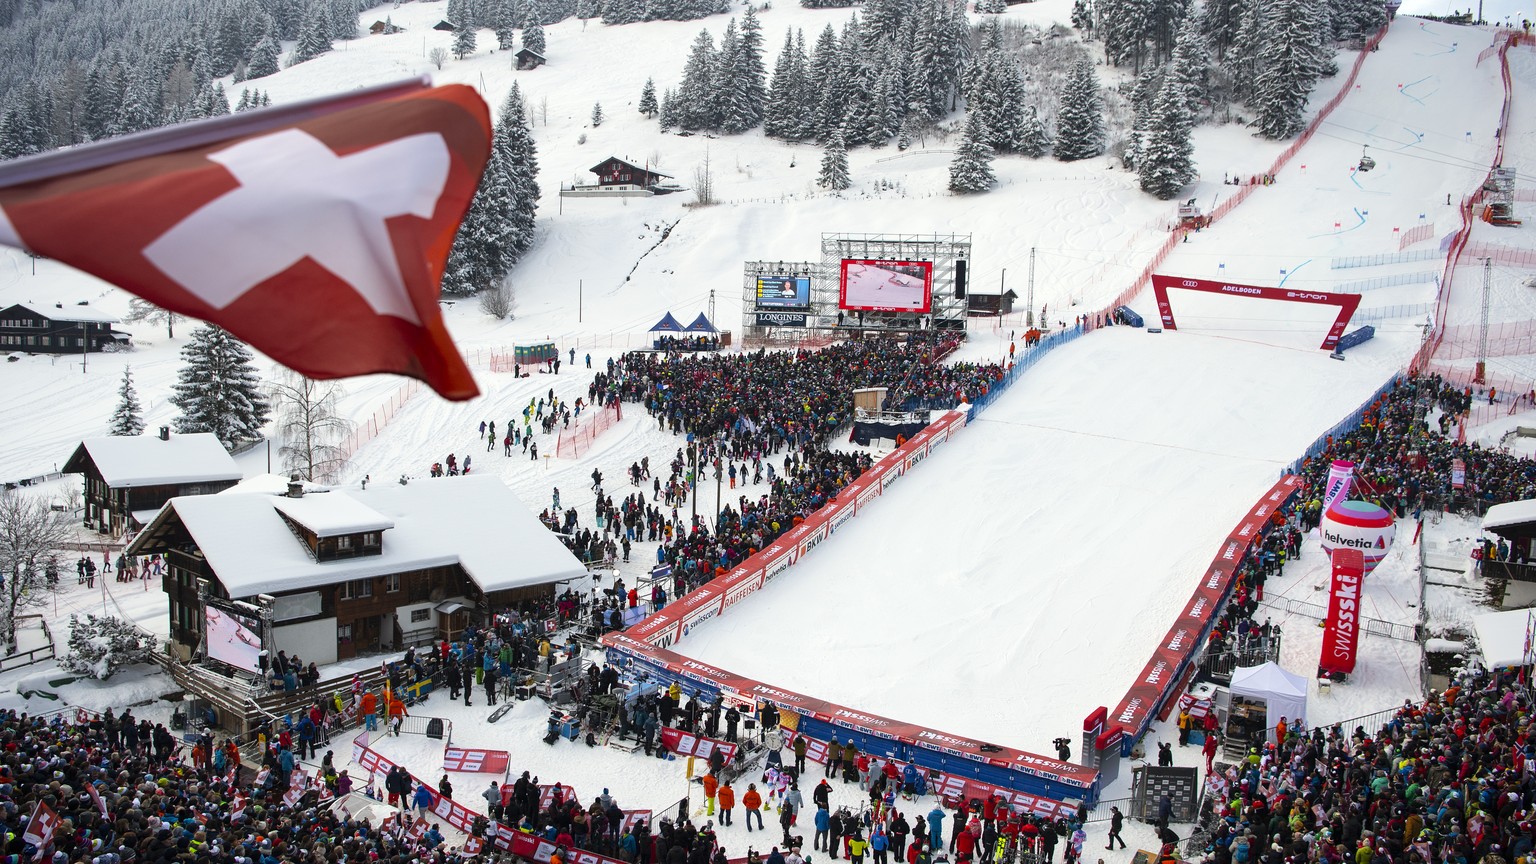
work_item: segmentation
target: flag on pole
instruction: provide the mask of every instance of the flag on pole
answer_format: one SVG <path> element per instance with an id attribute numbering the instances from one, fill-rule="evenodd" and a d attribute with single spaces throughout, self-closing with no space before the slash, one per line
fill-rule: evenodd
<path id="1" fill-rule="evenodd" d="M 94 783 L 86 782 L 86 788 L 88 793 L 104 819 L 110 819 L 106 805 Z"/>
<path id="2" fill-rule="evenodd" d="M 42 801 L 38 801 L 33 810 L 22 837 L 23 842 L 36 848 L 32 860 L 43 860 L 61 820 L 58 814 Z"/>
<path id="3" fill-rule="evenodd" d="M 489 155 L 492 128 L 485 102 L 467 85 L 432 87 L 424 78 L 286 106 L 174 126 L 0 165 L 0 241 L 90 272 L 165 309 L 216 323 L 280 363 L 316 379 L 386 372 L 420 378 L 448 399 L 468 399 L 479 391 L 442 321 L 437 298 L 446 260 Z"/>

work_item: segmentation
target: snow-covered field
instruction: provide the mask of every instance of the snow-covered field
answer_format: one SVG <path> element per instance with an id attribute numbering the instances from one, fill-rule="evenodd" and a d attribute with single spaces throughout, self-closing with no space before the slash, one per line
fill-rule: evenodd
<path id="1" fill-rule="evenodd" d="M 1054 352 L 926 465 L 765 591 L 696 631 L 677 648 L 730 670 L 942 730 L 1042 752 L 1096 706 L 1116 703 L 1233 522 L 1304 447 L 1400 369 L 1418 345 L 1434 279 L 1362 290 L 1378 337 L 1336 362 L 1318 350 L 1331 308 L 1174 292 L 1181 329 L 1156 335 L 1121 327 L 1090 335 Z M 771 142 L 758 133 L 726 138 L 664 135 L 632 107 L 649 75 L 664 89 L 678 80 L 687 45 L 701 26 L 719 33 L 726 19 L 610 27 L 571 20 L 548 28 L 550 65 L 512 73 L 506 52 L 484 52 L 435 72 L 424 56 L 451 36 L 431 30 L 446 5 L 435 1 L 367 12 L 364 25 L 387 14 L 408 32 L 339 43 L 335 52 L 257 82 L 277 103 L 422 73 L 475 85 L 496 106 L 516 80 L 528 96 L 542 169 L 539 240 L 513 274 L 517 318 L 493 322 L 470 301 L 447 306 L 448 325 L 473 365 L 484 395 L 461 405 L 419 393 L 354 457 L 348 480 L 418 475 L 450 453 L 475 455 L 475 472 L 499 475 L 535 510 L 547 506 L 553 486 L 590 521 L 589 473 L 596 466 L 612 479 L 644 454 L 663 464 L 681 444 L 634 407 L 580 459 L 554 458 L 555 437 L 539 436 L 540 459 L 480 451 L 478 422 L 507 419 L 538 395 L 584 396 L 592 365 L 645 342 L 644 331 L 668 310 L 685 322 L 714 302 L 716 323 L 739 332 L 743 260 L 816 260 L 821 232 L 971 233 L 973 286 L 1023 289 L 1033 249 L 1036 304 L 1064 323 L 1120 293 L 1166 236 L 1174 205 L 1149 199 L 1108 157 L 1071 164 L 1000 158 L 997 190 L 963 198 L 946 194 L 947 143 L 932 139 L 913 152 L 858 149 L 849 154 L 855 188 L 837 196 L 813 187 L 819 149 Z M 1439 273 L 1440 260 L 1333 270 L 1332 258 L 1398 252 L 1401 233 L 1432 222 L 1430 248 L 1455 226 L 1452 200 L 1472 190 L 1492 154 L 1501 92 L 1495 63 L 1473 64 L 1490 32 L 1400 18 L 1337 111 L 1276 181 L 1175 251 L 1161 272 L 1312 290 L 1405 273 Z M 8 410 L 0 418 L 0 480 L 54 472 L 81 437 L 104 433 L 123 366 L 132 365 L 151 428 L 175 416 L 166 400 L 188 324 L 172 340 L 159 327 L 133 326 L 137 351 L 87 358 L 25 357 L 0 369 Z M 545 724 L 537 702 L 520 705 L 493 729 L 485 709 L 430 702 L 426 713 L 454 718 L 456 743 L 510 748 L 514 765 L 576 786 L 587 799 L 608 785 L 626 806 L 663 807 L 685 795 L 681 764 L 538 740 Z M 722 206 L 694 210 L 686 193 L 650 199 L 559 199 L 554 191 L 610 155 L 633 157 L 687 181 L 708 154 Z M 1343 719 L 1399 703 L 1418 688 L 1413 645 L 1366 636 L 1356 678 L 1314 702 L 1313 721 Z M 0 302 L 75 303 L 124 312 L 126 295 L 55 263 L 0 253 Z M 1221 177 L 1260 174 L 1284 148 L 1236 125 L 1200 128 L 1195 137 L 1203 177 L 1189 194 L 1208 207 L 1233 193 Z M 107 593 L 66 586 L 57 613 L 106 609 L 165 632 L 165 600 L 153 587 L 111 585 Z M 1400 527 L 1400 547 L 1366 584 L 1374 615 L 1393 621 L 1415 617 L 1417 563 Z M 516 379 L 488 370 L 493 349 L 548 338 L 577 358 L 561 375 Z M 767 44 L 780 45 L 785 29 L 841 25 L 848 12 L 779 5 L 762 13 Z M 975 319 L 959 360 L 1002 360 L 1019 321 Z M 346 382 L 345 412 L 363 421 L 397 392 L 399 380 L 378 376 Z M 1320 637 L 1307 619 L 1274 614 L 1286 629 L 1285 665 L 1309 673 Z M 1270 584 L 1273 595 L 1307 597 L 1325 577 L 1320 551 L 1309 545 L 1300 565 Z M 1513 162 L 1536 160 L 1536 122 L 1517 108 L 1505 141 Z M 402 737 L 379 745 L 434 781 L 433 746 Z M 1071 0 L 1043 0 L 1008 11 L 1017 20 L 1066 20 Z M 1471 595 L 1448 588 L 1430 598 L 1436 618 L 1462 621 Z M 1479 283 L 1460 274 L 1450 300 L 1457 321 L 1478 310 Z M 1514 270 L 1496 299 L 1502 321 L 1527 319 Z M 1529 203 L 1525 229 L 1477 228 L 1474 238 L 1531 248 Z M 1536 83 L 1536 52 L 1516 50 L 1517 101 Z M 629 583 L 654 560 L 654 546 L 642 543 L 622 570 Z M 261 447 L 239 458 L 249 475 L 269 470 Z M 700 485 L 699 513 L 716 507 L 713 484 Z M 602 103 L 609 122 L 587 129 L 593 101 Z M 1365 145 L 1378 164 L 1372 173 L 1354 171 Z M 1344 75 L 1323 82 L 1314 104 L 1336 93 Z M 1131 304 L 1150 320 L 1156 309 L 1146 294 Z M 61 495 L 73 479 L 40 487 Z"/>

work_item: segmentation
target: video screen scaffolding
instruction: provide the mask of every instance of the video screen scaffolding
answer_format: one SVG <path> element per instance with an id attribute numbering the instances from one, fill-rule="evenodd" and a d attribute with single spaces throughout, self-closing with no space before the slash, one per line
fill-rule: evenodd
<path id="1" fill-rule="evenodd" d="M 901 333 L 934 329 L 965 330 L 968 304 L 963 293 L 971 249 L 971 235 L 823 234 L 821 262 L 746 261 L 743 276 L 743 329 L 748 344 L 789 344 L 805 346 L 881 332 Z"/>

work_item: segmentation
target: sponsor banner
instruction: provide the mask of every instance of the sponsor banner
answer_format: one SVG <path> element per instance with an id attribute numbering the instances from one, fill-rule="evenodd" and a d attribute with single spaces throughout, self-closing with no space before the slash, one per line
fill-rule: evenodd
<path id="1" fill-rule="evenodd" d="M 786 739 L 786 745 L 792 754 L 795 739 L 804 738 L 806 742 L 806 758 L 810 761 L 825 765 L 827 761 L 827 752 L 828 746 L 826 742 L 803 735 L 798 732 L 790 732 Z"/>
<path id="2" fill-rule="evenodd" d="M 663 647 L 675 641 L 679 620 L 679 611 L 676 602 L 655 613 L 648 616 L 625 630 L 625 634 L 632 638 Z"/>
<path id="3" fill-rule="evenodd" d="M 540 864 L 549 864 L 557 849 L 555 844 L 534 835 L 517 831 L 510 826 L 499 826 L 495 839 L 495 845 L 502 850 L 510 852 L 520 858 Z M 569 864 L 624 864 L 618 860 L 580 849 L 569 849 L 561 854 L 561 859 Z"/>
<path id="4" fill-rule="evenodd" d="M 624 810 L 620 833 L 625 833 L 633 827 L 639 824 L 644 823 L 648 825 L 652 820 L 652 811 L 648 809 L 644 810 Z"/>
<path id="5" fill-rule="evenodd" d="M 365 746 L 359 748 L 355 746 L 354 751 L 353 762 L 372 774 L 385 774 L 395 767 L 395 763 Z"/>
<path id="6" fill-rule="evenodd" d="M 869 478 L 867 473 L 865 479 L 860 480 L 861 485 L 856 493 L 856 509 L 861 511 L 872 502 L 875 498 L 880 496 L 883 490 L 883 484 L 879 482 L 878 478 Z"/>
<path id="7" fill-rule="evenodd" d="M 828 514 L 827 527 L 828 534 L 834 533 L 857 514 L 861 497 L 868 487 L 863 481 L 857 481 L 844 489 L 834 501 L 836 507 Z"/>
<path id="8" fill-rule="evenodd" d="M 786 544 L 781 536 L 779 541 L 771 545 L 760 554 L 763 559 L 764 584 L 765 584 L 787 569 L 794 563 L 794 548 Z"/>
<path id="9" fill-rule="evenodd" d="M 1344 460 L 1337 460 L 1331 463 L 1325 486 L 1322 502 L 1322 511 L 1326 512 L 1335 500 L 1347 499 L 1353 482 L 1355 463 Z"/>
<path id="10" fill-rule="evenodd" d="M 443 796 L 432 789 L 432 803 L 429 809 L 436 816 L 454 828 L 466 834 L 471 833 L 478 814 L 472 811 L 464 805 Z"/>
<path id="11" fill-rule="evenodd" d="M 1097 735 L 1095 739 L 1095 749 L 1100 752 L 1106 751 L 1113 747 L 1118 747 L 1126 736 L 1126 731 L 1124 727 L 1118 724 L 1114 724 Z"/>
<path id="12" fill-rule="evenodd" d="M 934 794 L 943 798 L 946 803 L 952 806 L 962 801 L 982 800 L 999 795 L 1016 811 L 1054 818 L 1076 818 L 1076 808 L 1058 801 L 993 785 L 956 775 L 939 772 L 932 772 L 931 780 Z"/>
<path id="13" fill-rule="evenodd" d="M 663 747 L 679 755 L 686 756 L 695 756 L 707 759 L 714 751 L 719 750 L 724 757 L 725 763 L 729 764 L 734 757 L 738 748 L 736 744 L 694 735 L 672 727 L 661 727 L 660 740 Z"/>
<path id="14" fill-rule="evenodd" d="M 1455 458 L 1452 462 L 1451 475 L 1452 487 L 1455 489 L 1461 489 L 1465 488 L 1466 471 L 1465 466 L 1465 462 L 1459 458 Z"/>
<path id="15" fill-rule="evenodd" d="M 1106 707 L 1101 706 L 1089 714 L 1083 721 L 1083 731 L 1096 734 L 1104 729 L 1108 712 Z"/>
<path id="16" fill-rule="evenodd" d="M 507 751 L 454 747 L 446 747 L 444 753 L 444 770 L 458 772 L 504 774 L 509 763 L 509 755 Z"/>
<path id="17" fill-rule="evenodd" d="M 928 451 L 928 444 L 932 435 L 925 431 L 916 435 L 895 452 L 901 456 L 903 473 L 912 469 L 926 458 Z"/>
<path id="18" fill-rule="evenodd" d="M 877 737 L 895 740 L 899 737 L 894 730 L 904 725 L 881 717 L 835 706 L 829 714 L 829 721 L 834 725 Z"/>
<path id="19" fill-rule="evenodd" d="M 559 788 L 562 801 L 572 800 L 576 796 L 576 792 L 572 786 L 565 784 L 540 784 L 540 811 L 549 809 L 554 797 L 555 790 Z"/>
<path id="20" fill-rule="evenodd" d="M 721 612 L 758 590 L 764 583 L 764 572 L 759 563 L 759 556 L 753 556 L 744 564 L 722 578 L 722 593 Z"/>
<path id="21" fill-rule="evenodd" d="M 722 608 L 723 592 L 711 582 L 687 594 L 673 605 L 680 607 L 682 615 L 679 631 L 679 638 L 685 637 L 694 628 L 718 615 Z"/>
<path id="22" fill-rule="evenodd" d="M 755 319 L 755 326 L 764 327 L 772 326 L 783 327 L 807 327 L 808 315 L 804 313 L 758 311 L 754 313 Z"/>
<path id="23" fill-rule="evenodd" d="M 673 671 L 682 676 L 715 688 L 731 688 L 740 683 L 741 679 L 729 673 L 707 664 L 687 658 L 680 658 L 679 662 L 672 664 L 667 664 L 668 671 Z"/>
<path id="24" fill-rule="evenodd" d="M 830 515 L 828 511 L 829 507 L 834 507 L 835 503 L 820 509 L 806 518 L 796 530 L 798 537 L 796 541 L 796 560 L 805 556 L 824 540 L 828 537 L 827 524 Z"/>
<path id="25" fill-rule="evenodd" d="M 1365 569 L 1365 557 L 1359 549 L 1339 548 L 1332 551 L 1332 582 L 1319 665 L 1321 672 L 1348 674 L 1354 670 L 1360 632 L 1360 591 Z"/>

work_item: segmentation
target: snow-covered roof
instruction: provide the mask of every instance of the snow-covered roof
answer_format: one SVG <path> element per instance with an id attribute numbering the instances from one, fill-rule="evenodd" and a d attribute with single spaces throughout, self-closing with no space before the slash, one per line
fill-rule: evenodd
<path id="1" fill-rule="evenodd" d="M 155 435 L 111 436 L 84 440 L 65 464 L 64 473 L 81 473 L 85 467 L 82 456 L 87 454 L 107 484 L 113 487 L 132 487 L 206 481 L 240 480 L 242 472 L 213 433 L 191 433 L 162 439 Z"/>
<path id="2" fill-rule="evenodd" d="M 483 591 L 490 592 L 551 583 L 586 576 L 585 567 L 502 481 L 488 474 L 413 480 L 407 485 L 393 483 L 307 494 L 302 500 L 257 493 L 172 498 L 140 539 L 153 539 L 164 522 L 178 519 L 233 599 L 276 593 L 438 566 L 460 565 Z M 327 508 L 341 517 L 369 512 L 393 525 L 382 534 L 382 553 L 319 563 L 289 529 L 278 511 L 313 498 L 314 512 Z"/>
<path id="3" fill-rule="evenodd" d="M 308 494 L 298 498 L 278 497 L 274 506 L 291 519 L 314 533 L 318 538 L 389 529 L 395 526 L 394 521 L 379 513 L 345 492 L 329 492 L 322 494 Z"/>
<path id="4" fill-rule="evenodd" d="M 1536 498 L 1494 505 L 1488 509 L 1483 520 L 1482 527 L 1486 530 L 1495 530 L 1499 528 L 1536 522 Z"/>
<path id="5" fill-rule="evenodd" d="M 41 317 L 56 321 L 73 322 L 103 323 L 112 324 L 121 320 L 117 317 L 89 306 L 76 304 L 68 305 L 61 304 L 54 306 L 25 302 L 16 304 Z"/>
<path id="6" fill-rule="evenodd" d="M 1529 659 L 1525 644 L 1526 633 L 1536 612 L 1527 608 L 1508 611 L 1483 614 L 1471 618 L 1478 638 L 1479 649 L 1489 669 L 1516 668 L 1525 665 Z"/>

